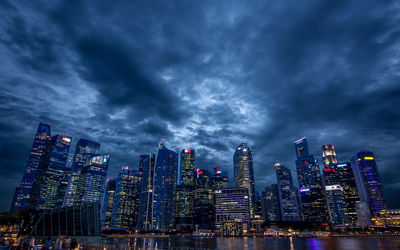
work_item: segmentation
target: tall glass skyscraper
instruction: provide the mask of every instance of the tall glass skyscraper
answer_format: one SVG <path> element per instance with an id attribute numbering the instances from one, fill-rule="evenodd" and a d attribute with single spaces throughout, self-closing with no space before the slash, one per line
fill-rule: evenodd
<path id="1" fill-rule="evenodd" d="M 175 228 L 176 202 L 176 186 L 177 182 L 178 160 L 178 154 L 166 147 L 160 142 L 156 156 L 154 169 L 153 188 L 153 198 L 152 221 L 152 229 L 158 231 L 167 231 Z"/>
<path id="2" fill-rule="evenodd" d="M 346 222 L 346 206 L 345 201 L 344 190 L 341 185 L 337 169 L 336 171 L 336 166 L 332 165 L 332 166 L 323 168 L 323 170 L 325 185 L 325 190 L 328 207 L 329 210 L 330 220 L 333 226 L 344 226 Z"/>
<path id="3" fill-rule="evenodd" d="M 61 207 L 63 203 L 69 177 L 70 170 L 66 165 L 71 142 L 71 137 L 61 135 L 57 135 L 47 139 L 43 157 L 41 158 L 38 171 L 32 187 L 32 200 L 36 201 L 34 207 L 37 209 L 49 209 Z"/>
<path id="4" fill-rule="evenodd" d="M 140 188 L 140 194 L 139 211 L 138 224 L 137 228 L 145 232 L 152 230 L 151 224 L 152 222 L 153 200 L 153 180 L 154 174 L 155 154 L 148 154 L 140 156 L 139 171 L 138 179 Z M 142 177 L 140 181 L 140 176 Z"/>
<path id="5" fill-rule="evenodd" d="M 213 225 L 214 212 L 213 205 L 213 193 L 211 183 L 211 176 L 209 171 L 204 169 L 196 169 L 195 189 L 194 198 L 195 199 L 194 204 L 194 224 L 199 226 L 197 228 L 204 229 L 211 229 Z"/>
<path id="6" fill-rule="evenodd" d="M 98 155 L 100 148 L 100 144 L 96 142 L 91 141 L 84 139 L 80 139 L 77 143 L 70 176 L 66 194 L 65 193 L 64 206 L 71 206 L 79 203 L 79 199 L 78 195 L 79 191 L 77 188 L 81 174 L 81 172 L 88 161 L 93 157 Z"/>
<path id="7" fill-rule="evenodd" d="M 280 212 L 282 221 L 300 221 L 299 206 L 297 201 L 296 190 L 293 184 L 293 181 L 290 169 L 286 167 L 281 165 L 280 163 L 276 162 L 274 166 L 275 166 L 277 180 L 280 205 Z"/>
<path id="8" fill-rule="evenodd" d="M 89 203 L 101 203 L 104 193 L 105 186 L 108 169 L 110 158 L 110 154 L 104 155 L 94 156 L 90 158 L 80 173 L 79 181 L 77 185 L 77 194 L 74 200 L 74 203 L 79 205 Z"/>
<path id="9" fill-rule="evenodd" d="M 302 208 L 303 217 L 305 222 L 320 223 L 324 225 L 327 225 L 329 221 L 328 217 L 328 212 L 323 187 L 321 174 L 318 161 L 314 156 L 309 154 L 307 141 L 305 137 L 295 141 L 295 149 L 297 158 L 296 162 L 296 166 L 298 178 Z"/>
<path id="10" fill-rule="evenodd" d="M 10 211 L 14 211 L 22 208 L 26 208 L 30 206 L 32 186 L 38 170 L 41 157 L 43 156 L 46 142 L 47 138 L 51 136 L 50 125 L 40 123 L 35 136 L 32 147 L 24 174 L 21 181 L 17 187 L 14 196 L 13 201 L 11 205 Z"/>
<path id="11" fill-rule="evenodd" d="M 235 187 L 241 187 L 249 189 L 249 196 L 250 216 L 254 218 L 255 204 L 255 188 L 253 168 L 252 152 L 246 143 L 242 143 L 237 147 L 233 157 L 233 163 L 234 175 Z"/>
<path id="12" fill-rule="evenodd" d="M 106 180 L 106 184 L 104 196 L 103 200 L 101 204 L 101 217 L 100 219 L 102 228 L 106 229 L 111 227 L 112 226 L 111 222 L 112 218 L 113 205 L 115 194 L 116 184 L 117 178 L 112 178 L 114 179 L 108 179 Z"/>
<path id="13" fill-rule="evenodd" d="M 356 181 L 353 172 L 352 166 L 350 162 L 345 163 L 337 164 L 336 169 L 340 182 L 340 184 L 344 191 L 345 202 L 346 208 L 345 212 L 346 216 L 346 224 L 355 225 L 357 221 L 357 216 L 356 203 L 360 201 L 360 197 L 359 196 Z"/>
<path id="14" fill-rule="evenodd" d="M 360 197 L 360 201 L 368 204 L 370 211 L 372 215 L 376 214 L 380 211 L 386 209 L 386 201 L 384 196 L 384 192 L 382 184 L 380 178 L 375 160 L 374 153 L 366 151 L 356 153 L 356 157 L 352 159 L 353 170 L 355 177 Z"/>
<path id="15" fill-rule="evenodd" d="M 262 215 L 266 222 L 273 223 L 281 220 L 281 216 L 280 201 L 279 196 L 278 185 L 276 184 L 272 184 L 272 185 L 265 188 L 265 192 L 263 192 L 261 199 L 261 209 Z"/>
<path id="16" fill-rule="evenodd" d="M 178 174 L 177 200 L 176 209 L 176 219 L 177 227 L 181 228 L 184 227 L 191 227 L 193 220 L 193 212 L 195 177 L 195 149 L 182 149 L 180 156 L 180 162 Z"/>
<path id="17" fill-rule="evenodd" d="M 139 195 L 138 184 L 138 172 L 129 169 L 129 166 L 123 166 L 116 183 L 115 195 L 114 199 L 112 216 L 112 220 L 111 224 L 117 228 L 122 228 L 132 230 L 136 227 L 138 215 L 137 213 L 139 206 L 137 202 L 137 196 Z"/>

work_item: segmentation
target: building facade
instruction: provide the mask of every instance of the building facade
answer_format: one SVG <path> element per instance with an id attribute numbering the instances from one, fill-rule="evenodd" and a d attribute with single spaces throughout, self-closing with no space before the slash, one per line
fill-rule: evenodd
<path id="1" fill-rule="evenodd" d="M 233 157 L 233 161 L 234 177 L 235 187 L 240 187 L 249 189 L 249 196 L 250 216 L 254 218 L 255 206 L 255 186 L 254 179 L 253 164 L 252 153 L 250 149 L 246 143 L 241 143 L 236 149 Z"/>
<path id="2" fill-rule="evenodd" d="M 139 195 L 138 184 L 138 172 L 129 169 L 129 166 L 123 166 L 116 183 L 115 194 L 113 205 L 112 219 L 111 223 L 113 227 L 118 228 L 132 230 L 136 228 L 138 216 L 138 211 L 139 205 L 137 202 L 137 196 Z"/>
<path id="3" fill-rule="evenodd" d="M 277 180 L 278 186 L 278 190 L 280 206 L 280 213 L 282 221 L 300 221 L 299 206 L 298 201 L 297 203 L 296 189 L 293 184 L 293 180 L 290 169 L 286 167 L 281 165 L 280 163 L 276 162 L 274 166 L 275 166 Z"/>
<path id="4" fill-rule="evenodd" d="M 360 201 L 367 203 L 371 213 L 373 215 L 385 209 L 386 209 L 386 200 L 385 200 L 383 187 L 380 178 L 375 160 L 374 153 L 366 151 L 357 152 L 356 156 L 352 160 L 353 170 L 357 185 L 360 197 Z"/>
<path id="5" fill-rule="evenodd" d="M 30 153 L 25 171 L 21 181 L 17 187 L 14 196 L 13 201 L 10 208 L 10 211 L 14 211 L 22 208 L 26 208 L 31 207 L 31 196 L 32 186 L 38 170 L 41 157 L 43 156 L 47 138 L 51 136 L 50 125 L 46 124 L 40 123 L 37 130 Z"/>
<path id="6" fill-rule="evenodd" d="M 168 231 L 175 228 L 176 202 L 176 188 L 177 182 L 178 160 L 178 154 L 166 147 L 160 142 L 156 156 L 154 169 L 153 186 L 153 198 L 152 221 L 152 229 L 156 231 Z"/>
<path id="7" fill-rule="evenodd" d="M 138 180 L 140 188 L 139 212 L 138 223 L 137 229 L 146 232 L 153 230 L 151 226 L 152 221 L 153 199 L 153 184 L 154 174 L 155 154 L 148 154 L 146 155 L 141 155 L 140 158 Z"/>
<path id="8" fill-rule="evenodd" d="M 295 148 L 297 159 L 296 164 L 301 202 L 302 213 L 304 221 L 317 224 L 327 225 L 329 221 L 327 206 L 324 191 L 321 174 L 318 161 L 313 155 L 309 154 L 307 141 L 305 137 L 295 141 Z"/>
<path id="9" fill-rule="evenodd" d="M 217 230 L 222 230 L 224 223 L 233 221 L 245 224 L 244 227 L 247 228 L 250 222 L 250 206 L 248 188 L 229 188 L 215 191 L 215 226 Z"/>
<path id="10" fill-rule="evenodd" d="M 266 187 L 261 198 L 261 206 L 262 216 L 265 220 L 265 221 L 269 223 L 273 223 L 281 220 L 281 213 L 279 195 L 278 186 L 277 184 L 273 184 L 273 185 Z"/>
<path id="11" fill-rule="evenodd" d="M 78 193 L 79 193 L 78 185 L 80 176 L 83 169 L 88 161 L 93 157 L 98 155 L 100 148 L 100 144 L 96 142 L 91 141 L 84 139 L 80 139 L 77 143 L 73 160 L 72 164 L 71 173 L 68 184 L 67 190 L 64 201 L 64 206 L 71 206 L 79 203 L 80 198 Z"/>
<path id="12" fill-rule="evenodd" d="M 77 205 L 89 203 L 99 203 L 102 201 L 104 193 L 106 181 L 110 159 L 110 154 L 94 156 L 89 159 L 84 167 L 80 172 L 80 176 L 78 180 L 76 194 L 74 198 L 74 203 Z"/>
<path id="13" fill-rule="evenodd" d="M 356 202 L 360 201 L 360 198 L 358 192 L 357 186 L 353 172 L 352 166 L 350 162 L 342 163 L 336 165 L 335 169 L 339 178 L 340 184 L 343 189 L 345 204 L 346 209 L 345 210 L 346 225 L 355 225 L 357 221 L 357 217 Z"/>
<path id="14" fill-rule="evenodd" d="M 101 204 L 101 226 L 103 229 L 107 229 L 112 227 L 111 220 L 112 222 L 112 216 L 114 199 L 115 195 L 117 178 L 112 178 L 114 179 L 107 179 L 106 181 L 106 185 L 104 194 L 104 198 Z"/>
<path id="15" fill-rule="evenodd" d="M 39 168 L 34 181 L 32 189 L 32 201 L 34 201 L 34 209 L 52 209 L 61 207 L 63 204 L 65 194 L 69 178 L 70 170 L 66 165 L 71 142 L 71 137 L 61 135 L 57 135 L 47 139 L 46 143 L 44 153 L 40 161 Z"/>

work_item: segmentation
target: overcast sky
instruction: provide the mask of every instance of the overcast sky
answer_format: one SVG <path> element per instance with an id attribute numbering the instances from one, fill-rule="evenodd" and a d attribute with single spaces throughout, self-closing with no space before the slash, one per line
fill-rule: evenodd
<path id="1" fill-rule="evenodd" d="M 15 188 L 22 176 L 39 122 L 50 123 L 53 134 L 65 134 L 73 137 L 72 153 L 79 138 L 85 138 L 100 142 L 102 152 L 111 154 L 109 176 L 115 176 L 123 163 L 137 168 L 140 154 L 156 151 L 159 140 L 177 152 L 188 147 L 196 149 L 196 167 L 210 169 L 219 165 L 233 176 L 232 159 L 235 147 L 246 141 L 253 152 L 256 187 L 259 191 L 276 182 L 273 164 L 276 159 L 290 168 L 296 180 L 294 141 L 304 136 L 308 138 L 311 153 L 321 159 L 321 144 L 334 144 L 340 161 L 348 161 L 358 150 L 374 151 L 390 208 L 400 207 L 398 196 L 400 189 L 400 66 L 400 5 L 394 1 L 195 1 L 20 1 L 1 0 L 0 7 L 0 210 L 8 209 Z"/>

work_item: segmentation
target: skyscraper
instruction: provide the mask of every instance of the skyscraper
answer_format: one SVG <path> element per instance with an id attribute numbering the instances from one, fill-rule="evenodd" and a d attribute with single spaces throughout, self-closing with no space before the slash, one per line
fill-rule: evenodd
<path id="1" fill-rule="evenodd" d="M 154 169 L 153 186 L 153 198 L 152 221 L 152 229 L 158 231 L 167 231 L 173 229 L 175 226 L 176 204 L 176 186 L 177 182 L 178 160 L 178 154 L 166 147 L 160 142 L 156 156 Z"/>
<path id="2" fill-rule="evenodd" d="M 254 218 L 255 202 L 255 188 L 253 168 L 252 152 L 246 143 L 242 143 L 237 147 L 233 157 L 234 179 L 236 187 L 241 187 L 249 189 L 249 196 L 250 216 Z"/>
<path id="3" fill-rule="evenodd" d="M 128 166 L 123 166 L 116 183 L 115 195 L 113 204 L 112 221 L 111 223 L 113 227 L 133 230 L 136 226 L 137 222 L 138 214 L 137 215 L 139 205 L 137 202 L 137 196 L 139 195 L 138 186 L 138 174 L 134 170 L 130 170 Z"/>
<path id="4" fill-rule="evenodd" d="M 318 161 L 314 156 L 309 154 L 307 141 L 305 137 L 295 141 L 295 149 L 297 158 L 296 162 L 296 166 L 299 184 L 302 207 L 302 211 L 305 222 L 320 223 L 324 225 L 328 224 L 328 212 L 323 187 L 321 174 Z"/>
<path id="5" fill-rule="evenodd" d="M 346 220 L 346 224 L 355 225 L 357 221 L 357 217 L 356 202 L 361 201 L 359 196 L 356 181 L 353 172 L 352 167 L 350 162 L 345 163 L 337 164 L 336 167 L 336 171 L 338 175 L 340 182 L 341 187 L 343 188 L 346 208 L 345 213 Z"/>
<path id="6" fill-rule="evenodd" d="M 272 184 L 272 185 L 265 188 L 265 192 L 263 192 L 261 199 L 261 207 L 262 215 L 266 222 L 273 223 L 281 220 L 280 204 L 278 186 L 277 184 Z"/>
<path id="7" fill-rule="evenodd" d="M 111 222 L 112 218 L 113 205 L 115 194 L 116 184 L 117 178 L 112 178 L 114 179 L 108 179 L 106 180 L 106 184 L 103 201 L 101 205 L 101 224 L 102 228 L 106 229 L 111 227 L 112 226 Z"/>
<path id="8" fill-rule="evenodd" d="M 193 212 L 195 177 L 195 149 L 182 149 L 180 156 L 180 165 L 178 173 L 177 199 L 176 210 L 176 220 L 177 226 L 180 230 L 183 227 L 187 227 L 191 228 L 193 223 Z"/>
<path id="9" fill-rule="evenodd" d="M 74 200 L 74 204 L 80 204 L 78 205 L 89 203 L 100 203 L 103 197 L 110 158 L 110 154 L 104 155 L 94 156 L 89 159 L 84 167 L 80 172 L 80 175 L 78 180 L 77 187 L 76 195 Z"/>
<path id="10" fill-rule="evenodd" d="M 57 135 L 47 139 L 43 156 L 41 158 L 38 170 L 32 188 L 32 200 L 36 209 L 48 209 L 61 207 L 63 203 L 69 177 L 70 169 L 66 165 L 71 142 L 71 137 L 61 135 Z"/>
<path id="11" fill-rule="evenodd" d="M 353 170 L 355 177 L 360 197 L 360 202 L 366 202 L 372 215 L 376 214 L 380 211 L 386 209 L 386 201 L 384 196 L 384 192 L 382 184 L 380 178 L 375 160 L 374 153 L 366 151 L 356 153 L 356 157 L 352 159 Z"/>
<path id="12" fill-rule="evenodd" d="M 346 206 L 345 201 L 344 190 L 341 185 L 339 177 L 335 165 L 331 165 L 330 167 L 324 167 L 323 171 L 325 183 L 325 190 L 328 208 L 331 222 L 333 226 L 344 226 L 346 222 Z"/>
<path id="13" fill-rule="evenodd" d="M 210 171 L 203 169 L 196 169 L 195 189 L 194 194 L 194 223 L 198 228 L 203 229 L 211 229 L 213 225 L 214 212 L 213 205 L 213 193 L 211 185 L 211 180 Z"/>
<path id="14" fill-rule="evenodd" d="M 326 144 L 321 147 L 322 151 L 323 160 L 324 162 L 324 166 L 328 168 L 329 167 L 338 163 L 335 150 L 334 147 L 334 145 L 330 145 Z"/>
<path id="15" fill-rule="evenodd" d="M 81 176 L 81 172 L 88 161 L 93 157 L 99 155 L 100 144 L 96 142 L 91 141 L 84 139 L 80 139 L 77 144 L 76 147 L 71 170 L 71 174 L 69 180 L 67 190 L 64 201 L 64 206 L 70 206 L 80 203 L 76 200 L 79 199 L 78 194 L 79 190 L 78 190 L 77 186 L 79 182 L 79 177 Z"/>
<path id="16" fill-rule="evenodd" d="M 278 190 L 280 205 L 280 212 L 282 221 L 300 221 L 299 206 L 296 195 L 296 190 L 293 184 L 293 181 L 290 169 L 286 167 L 281 165 L 280 163 L 276 162 L 274 166 L 275 166 L 277 180 L 278 186 Z"/>
<path id="17" fill-rule="evenodd" d="M 146 155 L 140 155 L 139 171 L 138 180 L 140 184 L 140 194 L 139 211 L 138 224 L 137 229 L 147 232 L 152 230 L 151 225 L 152 221 L 153 201 L 153 180 L 154 174 L 155 154 L 150 154 Z M 140 175 L 142 175 L 141 181 L 140 180 Z"/>
<path id="18" fill-rule="evenodd" d="M 51 136 L 50 125 L 40 123 L 37 130 L 27 164 L 24 174 L 21 181 L 17 187 L 14 196 L 13 201 L 11 205 L 10 211 L 14 211 L 22 208 L 26 208 L 30 206 L 32 186 L 39 167 L 40 160 L 44 153 L 45 146 L 47 138 Z"/>

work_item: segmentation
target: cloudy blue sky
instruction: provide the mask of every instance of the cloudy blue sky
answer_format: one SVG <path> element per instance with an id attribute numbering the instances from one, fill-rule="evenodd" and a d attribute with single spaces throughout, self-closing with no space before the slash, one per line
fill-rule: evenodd
<path id="1" fill-rule="evenodd" d="M 123 163 L 137 168 L 140 154 L 155 151 L 159 141 L 163 141 L 166 146 L 177 151 L 187 147 L 196 148 L 196 167 L 210 169 L 219 165 L 233 175 L 232 158 L 235 147 L 246 141 L 254 153 L 255 182 L 258 190 L 276 182 L 273 163 L 276 159 L 291 168 L 294 176 L 294 140 L 306 136 L 312 153 L 321 158 L 321 144 L 335 144 L 340 162 L 348 160 L 359 150 L 374 151 L 390 208 L 400 207 L 400 200 L 395 198 L 400 189 L 400 64 L 400 4 L 394 1 L 231 1 L 18 1 L 2 0 L 0 7 L 0 210 L 8 209 L 16 185 L 22 177 L 34 135 L 40 121 L 51 124 L 53 134 L 59 133 L 73 136 L 72 154 L 78 138 L 86 138 L 100 142 L 102 151 L 111 154 L 110 176 L 116 175 Z"/>

